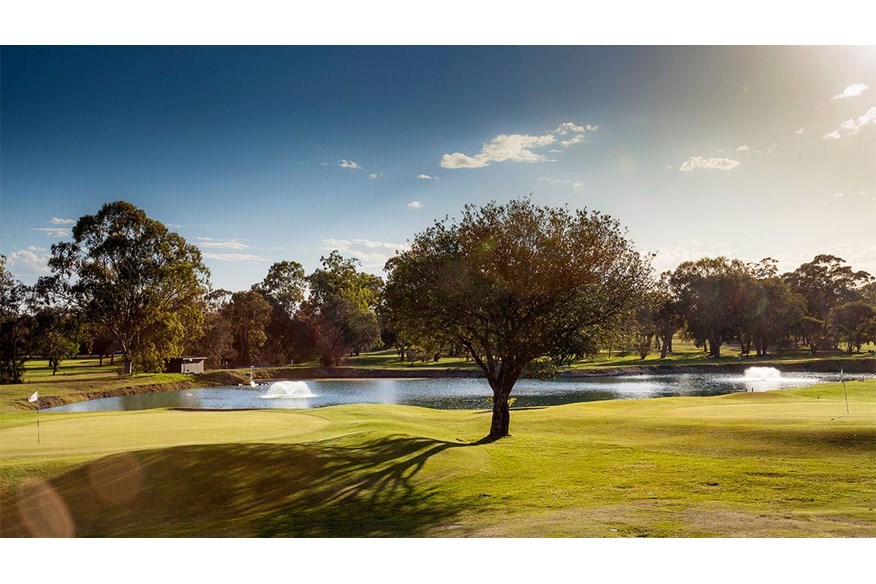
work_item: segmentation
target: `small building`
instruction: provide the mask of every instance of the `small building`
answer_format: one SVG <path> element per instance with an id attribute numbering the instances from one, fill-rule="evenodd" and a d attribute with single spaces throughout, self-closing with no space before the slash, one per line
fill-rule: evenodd
<path id="1" fill-rule="evenodd" d="M 165 372 L 170 373 L 195 374 L 200 374 L 204 373 L 204 364 L 207 358 L 208 357 L 181 357 L 169 359 L 165 368 Z"/>

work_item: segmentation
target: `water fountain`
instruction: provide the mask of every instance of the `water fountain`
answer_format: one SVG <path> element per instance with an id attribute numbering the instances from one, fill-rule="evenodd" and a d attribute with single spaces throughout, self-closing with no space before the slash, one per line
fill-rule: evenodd
<path id="1" fill-rule="evenodd" d="M 763 381 L 778 381 L 781 377 L 781 372 L 777 369 L 773 367 L 749 367 L 744 372 L 745 380 L 754 382 Z"/>
<path id="2" fill-rule="evenodd" d="M 306 382 L 300 381 L 280 381 L 272 384 L 267 393 L 259 397 L 265 399 L 290 399 L 309 398 L 318 397 L 310 389 Z"/>
<path id="3" fill-rule="evenodd" d="M 783 379 L 779 370 L 773 367 L 749 367 L 744 372 L 744 377 L 743 381 L 747 391 L 764 391 L 781 388 Z"/>

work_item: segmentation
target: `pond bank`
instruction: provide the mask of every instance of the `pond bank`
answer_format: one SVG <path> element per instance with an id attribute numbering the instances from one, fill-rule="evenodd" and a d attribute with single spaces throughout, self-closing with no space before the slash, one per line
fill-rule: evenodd
<path id="1" fill-rule="evenodd" d="M 842 368 L 846 373 L 876 373 L 876 359 L 825 359 L 812 361 L 781 363 L 744 362 L 689 365 L 655 365 L 651 366 L 635 365 L 620 367 L 596 367 L 585 369 L 559 372 L 556 378 L 612 377 L 626 375 L 650 375 L 696 373 L 741 373 L 749 367 L 772 367 L 787 372 L 836 373 Z M 256 381 L 290 380 L 365 379 L 437 379 L 480 378 L 483 374 L 477 369 L 371 369 L 347 367 L 299 367 L 295 368 L 261 368 L 256 370 Z M 249 383 L 249 369 L 217 370 L 193 377 L 189 380 L 102 389 L 99 382 L 95 382 L 95 389 L 61 396 L 41 393 L 39 407 L 46 408 L 94 399 L 160 392 L 243 384 Z M 17 409 L 35 409 L 36 404 L 28 403 L 24 397 L 14 402 Z"/>

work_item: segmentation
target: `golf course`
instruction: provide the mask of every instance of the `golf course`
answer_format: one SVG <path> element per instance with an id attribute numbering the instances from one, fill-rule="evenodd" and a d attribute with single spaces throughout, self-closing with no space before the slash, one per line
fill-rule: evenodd
<path id="1" fill-rule="evenodd" d="M 3 536 L 150 537 L 348 536 L 545 537 L 876 537 L 876 380 L 865 380 L 778 391 L 717 396 L 604 401 L 512 411 L 513 435 L 494 442 L 481 440 L 489 427 L 490 411 L 437 410 L 397 405 L 344 405 L 307 410 L 211 411 L 158 410 L 41 415 L 38 444 L 36 413 L 5 408 L 0 417 L 0 526 Z"/>

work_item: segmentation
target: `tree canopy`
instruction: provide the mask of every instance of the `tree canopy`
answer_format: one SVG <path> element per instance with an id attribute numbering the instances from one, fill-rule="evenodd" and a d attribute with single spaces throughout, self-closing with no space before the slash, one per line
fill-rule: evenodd
<path id="1" fill-rule="evenodd" d="M 419 342 L 437 339 L 462 345 L 484 372 L 493 392 L 493 415 L 489 436 L 494 439 L 509 434 L 508 397 L 526 365 L 539 356 L 562 356 L 582 345 L 615 317 L 636 306 L 649 284 L 650 266 L 627 239 L 616 221 L 598 212 L 536 206 L 528 198 L 501 205 L 491 203 L 480 207 L 469 205 L 458 222 L 443 221 L 415 236 L 410 249 L 399 254 L 387 263 L 388 280 L 384 290 L 385 311 L 394 328 Z"/>
<path id="2" fill-rule="evenodd" d="M 127 202 L 106 203 L 96 214 L 81 217 L 72 228 L 73 241 L 53 245 L 49 263 L 53 275 L 41 281 L 41 287 L 52 290 L 76 307 L 88 321 L 101 324 L 117 341 L 125 356 L 125 371 L 162 371 L 164 360 L 182 354 L 184 340 L 199 336 L 203 315 L 200 300 L 208 286 L 209 272 L 202 262 L 199 249 L 168 229 L 161 223 L 148 217 L 142 210 Z"/>
<path id="3" fill-rule="evenodd" d="M 378 343 L 380 336 L 380 328 L 375 310 L 378 304 L 383 284 L 382 278 L 358 270 L 358 260 L 343 257 L 335 250 L 329 256 L 321 258 L 321 266 L 308 277 L 310 296 L 302 308 L 303 317 L 309 325 L 313 342 L 322 364 L 329 366 L 337 365 L 346 355 L 370 349 Z"/>

